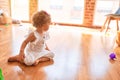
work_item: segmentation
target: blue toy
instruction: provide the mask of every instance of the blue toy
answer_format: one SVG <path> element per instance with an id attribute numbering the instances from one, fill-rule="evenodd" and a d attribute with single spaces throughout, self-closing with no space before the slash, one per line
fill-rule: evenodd
<path id="1" fill-rule="evenodd" d="M 115 53 L 112 53 L 109 55 L 110 59 L 114 60 L 116 57 Z"/>

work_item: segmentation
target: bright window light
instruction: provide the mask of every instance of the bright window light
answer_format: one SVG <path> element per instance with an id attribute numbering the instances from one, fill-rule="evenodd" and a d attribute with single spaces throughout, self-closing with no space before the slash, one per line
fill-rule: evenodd
<path id="1" fill-rule="evenodd" d="M 52 18 L 52 22 L 64 23 L 77 24 L 81 24 L 83 23 L 83 19 L 84 15 L 83 17 L 84 13 L 84 0 L 69 0 L 69 3 L 68 0 L 38 0 L 38 9 L 41 10 L 45 10 L 51 14 Z"/>
<path id="2" fill-rule="evenodd" d="M 94 25 L 97 25 L 102 26 L 104 23 L 106 19 L 106 16 L 104 15 L 110 14 L 114 14 L 116 12 L 119 7 L 119 0 L 97 0 L 96 3 L 95 10 L 94 21 Z"/>
<path id="3" fill-rule="evenodd" d="M 13 19 L 21 20 L 28 21 L 29 21 L 29 0 L 11 0 L 11 15 Z"/>

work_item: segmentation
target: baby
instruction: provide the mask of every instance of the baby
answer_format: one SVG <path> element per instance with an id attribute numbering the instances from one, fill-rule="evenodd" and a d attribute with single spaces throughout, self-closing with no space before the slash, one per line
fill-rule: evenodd
<path id="1" fill-rule="evenodd" d="M 49 49 L 47 46 L 48 45 L 44 42 L 48 39 L 49 39 L 49 35 L 47 31 L 49 30 L 49 26 L 51 22 L 51 18 L 49 14 L 45 11 L 41 10 L 43 11 L 40 11 L 34 14 L 32 19 L 32 23 L 33 25 L 36 29 L 35 31 L 31 32 L 28 36 L 23 42 L 22 44 L 18 55 L 11 57 L 8 59 L 8 62 L 13 62 L 15 61 L 26 64 L 27 65 L 36 65 L 40 62 L 47 61 L 51 59 L 53 59 L 54 55 Z"/>

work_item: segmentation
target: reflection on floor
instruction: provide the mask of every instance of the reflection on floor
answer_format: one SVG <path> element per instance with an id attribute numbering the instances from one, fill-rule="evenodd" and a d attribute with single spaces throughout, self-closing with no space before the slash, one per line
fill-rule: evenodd
<path id="1" fill-rule="evenodd" d="M 57 25 L 55 26 L 51 26 L 49 30 L 50 36 L 51 37 L 47 42 L 47 43 L 49 47 L 55 54 L 54 60 L 52 61 L 45 62 L 38 64 L 40 65 L 28 67 L 22 64 L 16 63 L 18 62 L 12 63 L 8 63 L 7 60 L 9 56 L 15 55 L 19 53 L 19 49 L 23 40 L 24 40 L 29 32 L 30 31 L 34 29 L 29 25 L 24 24 L 20 26 L 16 25 L 4 26 L 0 26 L 2 29 L 0 32 L 0 68 L 2 69 L 5 80 L 119 80 L 120 78 L 120 63 L 118 58 L 116 61 L 113 61 L 109 60 L 109 54 L 114 50 L 116 46 L 115 44 L 116 32 L 113 33 L 112 31 L 107 32 L 106 34 L 96 29 L 91 29 L 79 27 L 75 27 L 61 26 Z"/>

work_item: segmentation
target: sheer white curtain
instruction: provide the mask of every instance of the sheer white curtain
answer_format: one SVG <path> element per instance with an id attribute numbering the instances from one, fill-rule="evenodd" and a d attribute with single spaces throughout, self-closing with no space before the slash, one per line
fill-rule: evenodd
<path id="1" fill-rule="evenodd" d="M 52 21 L 55 22 L 65 23 L 78 24 L 82 24 L 84 15 L 84 0 L 38 0 L 38 6 L 39 10 L 45 10 L 50 13 L 52 17 Z"/>

